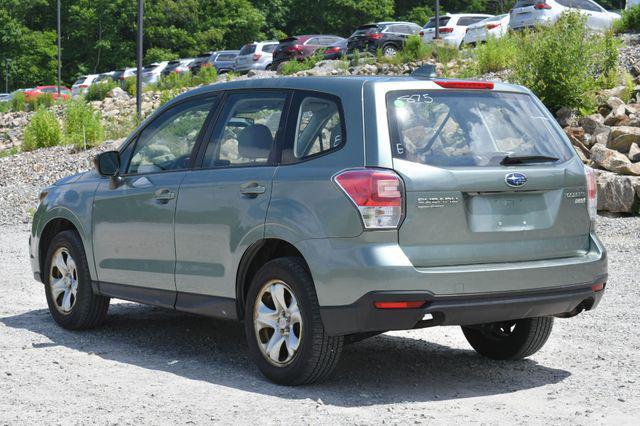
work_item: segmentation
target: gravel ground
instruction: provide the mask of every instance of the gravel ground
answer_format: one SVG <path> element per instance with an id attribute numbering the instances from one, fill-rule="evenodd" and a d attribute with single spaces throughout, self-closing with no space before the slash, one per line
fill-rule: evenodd
<path id="1" fill-rule="evenodd" d="M 610 252 L 610 279 L 605 297 L 597 310 L 557 322 L 548 344 L 532 358 L 516 362 L 495 362 L 481 358 L 469 348 L 459 328 L 449 327 L 407 332 L 392 332 L 348 346 L 332 379 L 319 385 L 296 388 L 277 386 L 265 381 L 247 357 L 243 331 L 239 325 L 123 302 L 113 303 L 106 326 L 90 332 L 69 332 L 55 326 L 48 313 L 42 287 L 32 280 L 26 248 L 28 225 L 0 226 L 0 389 L 0 424 L 134 424 L 237 423 L 301 424 L 428 423 L 591 424 L 595 423 L 636 424 L 640 401 L 640 321 L 636 310 L 640 300 L 640 218 L 629 218 L 601 218 L 599 231 Z"/>

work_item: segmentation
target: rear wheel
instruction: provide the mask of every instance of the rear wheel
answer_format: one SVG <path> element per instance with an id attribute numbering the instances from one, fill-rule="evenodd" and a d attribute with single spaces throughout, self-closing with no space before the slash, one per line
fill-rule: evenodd
<path id="1" fill-rule="evenodd" d="M 480 354 L 489 358 L 499 360 L 517 360 L 530 356 L 543 347 L 551 333 L 553 324 L 553 317 L 537 317 L 518 320 L 486 324 L 475 326 L 463 326 L 462 330 L 468 342 Z"/>
<path id="2" fill-rule="evenodd" d="M 56 322 L 64 328 L 73 330 L 91 328 L 101 324 L 106 317 L 110 301 L 109 298 L 97 295 L 93 291 L 87 262 L 81 239 L 75 231 L 64 231 L 54 237 L 48 250 L 45 267 L 45 290 L 47 301 L 51 315 Z"/>
<path id="3" fill-rule="evenodd" d="M 266 263 L 256 274 L 249 290 L 245 312 L 245 328 L 250 354 L 263 374 L 273 382 L 289 385 L 309 384 L 321 380 L 329 375 L 337 365 L 343 344 L 343 336 L 333 337 L 326 334 L 321 321 L 319 307 L 313 282 L 303 262 L 296 258 L 279 258 Z"/>
<path id="4" fill-rule="evenodd" d="M 398 49 L 393 45 L 386 45 L 382 48 L 382 52 L 383 56 L 390 57 L 392 57 L 396 55 L 398 51 Z"/>

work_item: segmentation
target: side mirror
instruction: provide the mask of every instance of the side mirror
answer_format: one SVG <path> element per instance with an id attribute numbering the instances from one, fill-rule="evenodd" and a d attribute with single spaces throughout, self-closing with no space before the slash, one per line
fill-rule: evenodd
<path id="1" fill-rule="evenodd" d="M 99 154 L 95 156 L 94 160 L 94 164 L 96 169 L 101 176 L 107 176 L 114 177 L 118 175 L 120 167 L 120 156 L 118 151 L 108 151 Z"/>

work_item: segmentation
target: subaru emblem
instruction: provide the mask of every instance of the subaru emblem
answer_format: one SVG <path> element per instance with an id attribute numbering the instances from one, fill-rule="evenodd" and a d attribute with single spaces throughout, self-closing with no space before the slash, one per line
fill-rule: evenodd
<path id="1" fill-rule="evenodd" d="M 526 184 L 527 180 L 526 176 L 522 173 L 514 172 L 515 173 L 510 173 L 505 176 L 505 181 L 507 185 L 511 187 L 518 188 L 523 186 Z"/>

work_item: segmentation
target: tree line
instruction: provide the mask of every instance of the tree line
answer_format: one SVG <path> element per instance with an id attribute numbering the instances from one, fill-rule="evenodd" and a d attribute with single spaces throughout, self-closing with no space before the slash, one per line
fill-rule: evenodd
<path id="1" fill-rule="evenodd" d="M 433 14 L 436 0 L 145 0 L 144 43 L 145 63 L 193 56 L 204 51 L 224 49 L 237 49 L 244 43 L 264 39 L 278 39 L 290 35 L 309 33 L 326 33 L 347 37 L 357 25 L 374 21 L 396 19 L 408 20 L 423 25 Z M 137 7 L 137 0 L 61 0 L 62 46 L 62 78 L 67 84 L 80 75 L 107 71 L 133 65 L 135 61 L 135 42 Z M 4 82 L 8 70 L 11 89 L 42 84 L 50 84 L 55 81 L 57 70 L 56 0 L 0 0 L 0 81 Z M 516 0 L 440 0 L 441 12 L 507 13 Z M 610 9 L 619 8 L 623 0 L 606 0 L 599 3 Z"/>

